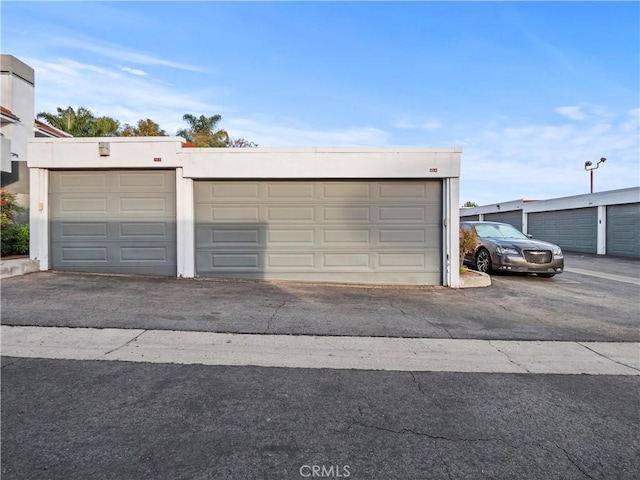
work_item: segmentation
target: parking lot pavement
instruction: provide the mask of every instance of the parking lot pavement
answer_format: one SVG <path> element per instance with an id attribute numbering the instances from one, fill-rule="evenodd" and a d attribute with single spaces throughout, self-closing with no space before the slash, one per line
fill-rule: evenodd
<path id="1" fill-rule="evenodd" d="M 640 420 L 637 406 L 638 376 L 638 285 L 632 281 L 635 270 L 609 262 L 602 268 L 587 258 L 567 259 L 569 271 L 550 279 L 519 276 L 494 276 L 491 288 L 473 289 L 368 287 L 69 274 L 45 272 L 2 280 L 1 472 L 3 480 L 48 479 L 228 479 L 301 480 L 323 472 L 334 478 L 406 480 L 481 478 L 538 480 L 595 478 L 623 480 L 640 478 L 637 454 Z"/>
<path id="2" fill-rule="evenodd" d="M 640 279 L 640 259 L 615 257 L 591 254 L 575 253 L 569 253 L 565 252 L 565 264 L 571 269 L 577 269 L 587 272 L 591 275 L 595 275 L 602 273 L 621 277 L 637 283 Z"/>
<path id="3" fill-rule="evenodd" d="M 2 280 L 2 324 L 214 332 L 225 333 L 475 339 L 498 340 L 609 341 L 640 341 L 640 285 L 633 282 L 601 278 L 603 274 L 630 280 L 636 279 L 640 261 L 572 255 L 566 261 L 568 271 L 548 280 L 533 276 L 493 275 L 491 287 L 458 290 L 439 287 L 373 287 L 287 282 L 264 282 L 77 274 L 57 272 L 43 272 Z M 572 268 L 582 271 L 573 274 Z"/>
<path id="4" fill-rule="evenodd" d="M 312 466 L 331 468 L 340 468 L 341 477 L 357 480 L 504 479 L 535 480 L 564 479 L 637 479 L 640 472 L 637 455 L 639 432 L 637 397 L 640 376 L 451 373 L 181 365 L 122 362 L 3 358 L 2 379 L 2 480 L 91 480 L 113 479 L 160 480 L 223 479 L 305 480 Z"/>

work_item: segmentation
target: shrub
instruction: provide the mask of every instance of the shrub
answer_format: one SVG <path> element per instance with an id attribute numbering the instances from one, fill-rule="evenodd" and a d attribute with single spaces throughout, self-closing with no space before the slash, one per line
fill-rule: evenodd
<path id="1" fill-rule="evenodd" d="M 1 225 L 3 226 L 15 223 L 15 218 L 16 214 L 23 210 L 22 208 L 17 205 L 17 195 L 9 190 L 3 188 L 0 191 L 0 207 Z"/>
<path id="2" fill-rule="evenodd" d="M 460 229 L 459 240 L 460 262 L 460 268 L 463 269 L 464 259 L 466 255 L 474 252 L 480 242 L 474 230 L 466 228 Z"/>
<path id="3" fill-rule="evenodd" d="M 24 255 L 29 253 L 29 225 L 24 225 L 6 224 L 1 227 L 0 234 L 0 252 L 1 256 L 16 255 Z"/>
<path id="4" fill-rule="evenodd" d="M 29 248 L 29 225 L 19 225 L 15 223 L 17 214 L 21 213 L 24 209 L 17 205 L 16 194 L 2 188 L 0 198 L 0 213 L 1 217 L 0 228 L 0 256 L 15 255 L 21 255 L 28 254 Z"/>

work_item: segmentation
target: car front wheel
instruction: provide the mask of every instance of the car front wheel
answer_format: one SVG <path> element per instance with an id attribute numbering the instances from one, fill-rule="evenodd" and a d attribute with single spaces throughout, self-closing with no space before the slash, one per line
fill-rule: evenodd
<path id="1" fill-rule="evenodd" d="M 476 258 L 476 266 L 478 271 L 485 273 L 490 274 L 492 269 L 490 254 L 486 249 L 482 249 L 477 252 Z"/>

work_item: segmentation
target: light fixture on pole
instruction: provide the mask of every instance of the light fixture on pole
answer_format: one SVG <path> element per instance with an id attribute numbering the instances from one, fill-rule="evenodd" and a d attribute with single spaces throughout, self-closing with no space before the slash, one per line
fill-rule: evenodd
<path id="1" fill-rule="evenodd" d="M 606 160 L 606 158 L 602 156 L 595 166 L 591 166 L 594 164 L 590 161 L 586 161 L 584 166 L 585 170 L 590 172 L 590 193 L 593 193 L 594 181 L 594 177 L 593 170 L 597 169 L 602 162 L 603 164 Z"/>

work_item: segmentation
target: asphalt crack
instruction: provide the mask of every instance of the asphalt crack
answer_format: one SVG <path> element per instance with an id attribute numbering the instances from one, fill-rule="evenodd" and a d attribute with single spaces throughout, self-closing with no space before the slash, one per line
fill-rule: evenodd
<path id="1" fill-rule="evenodd" d="M 268 333 L 271 328 L 272 323 L 275 318 L 282 307 L 283 308 L 287 303 L 286 299 L 277 306 L 274 312 L 271 316 L 267 322 L 267 325 L 263 333 L 265 334 Z"/>
<path id="2" fill-rule="evenodd" d="M 554 442 L 549 442 L 555 447 L 562 452 L 567 460 L 585 477 L 590 479 L 594 479 L 594 477 L 588 474 L 585 470 L 569 453 L 566 449 L 562 447 L 558 444 Z M 551 449 L 537 442 L 532 443 L 532 444 L 550 453 L 555 453 Z"/>
<path id="3" fill-rule="evenodd" d="M 5 363 L 5 365 L 2 365 L 1 369 L 3 369 L 12 365 L 24 359 L 26 357 L 15 357 L 13 361 Z M 9 357 L 5 357 L 3 358 L 7 358 Z"/>
<path id="4" fill-rule="evenodd" d="M 362 427 L 376 430 L 397 435 L 410 434 L 417 436 L 424 437 L 434 440 L 438 440 L 452 442 L 456 443 L 460 442 L 464 443 L 493 442 L 498 440 L 491 438 L 452 438 L 439 435 L 434 435 L 429 433 L 416 430 L 412 428 L 407 428 L 395 429 L 383 427 L 375 425 L 371 425 L 358 420 L 353 420 L 352 425 L 358 425 Z"/>
<path id="5" fill-rule="evenodd" d="M 426 395 L 426 393 L 423 389 L 422 385 L 417 379 L 414 372 L 409 372 L 412 378 L 413 383 L 416 385 L 419 391 L 422 395 Z"/>

